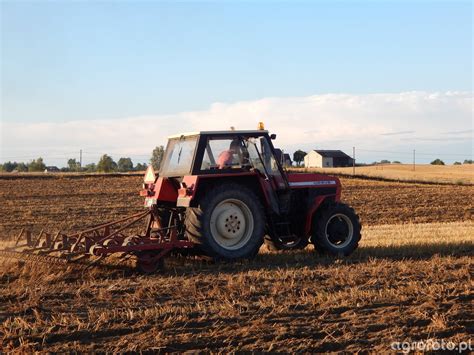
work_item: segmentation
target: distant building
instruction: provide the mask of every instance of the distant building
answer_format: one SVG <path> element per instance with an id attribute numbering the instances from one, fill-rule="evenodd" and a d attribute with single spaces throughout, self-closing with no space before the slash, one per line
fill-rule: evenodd
<path id="1" fill-rule="evenodd" d="M 276 157 L 283 167 L 284 167 L 292 166 L 292 161 L 290 155 L 286 153 L 283 153 L 281 149 L 277 148 L 275 148 L 275 153 Z"/>
<path id="2" fill-rule="evenodd" d="M 58 167 L 54 166 L 47 166 L 45 170 L 44 171 L 45 173 L 52 172 L 60 172 L 60 169 Z"/>
<path id="3" fill-rule="evenodd" d="M 353 160 L 351 157 L 340 150 L 311 150 L 304 158 L 304 163 L 305 167 L 311 168 L 316 167 L 320 168 L 333 167 L 347 167 L 352 166 Z"/>

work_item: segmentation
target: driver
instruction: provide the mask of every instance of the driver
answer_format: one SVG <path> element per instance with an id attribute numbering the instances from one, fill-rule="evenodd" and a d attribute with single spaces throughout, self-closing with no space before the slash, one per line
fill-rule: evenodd
<path id="1" fill-rule="evenodd" d="M 228 150 L 225 150 L 220 153 L 217 160 L 217 164 L 219 169 L 223 169 L 229 167 L 233 165 L 234 155 L 235 154 L 239 154 L 239 158 L 240 156 L 240 142 L 238 139 L 234 139 L 231 143 Z"/>

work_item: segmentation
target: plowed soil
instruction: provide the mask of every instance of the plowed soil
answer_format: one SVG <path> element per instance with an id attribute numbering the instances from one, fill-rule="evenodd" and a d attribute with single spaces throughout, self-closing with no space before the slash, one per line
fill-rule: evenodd
<path id="1" fill-rule="evenodd" d="M 142 176 L 98 177 L 70 178 L 62 176 L 44 179 L 34 178 L 0 179 L 0 238 L 11 237 L 19 232 L 19 227 L 24 226 L 38 232 L 42 228 L 49 230 L 63 229 L 67 231 L 76 230 L 85 226 L 115 219 L 143 210 L 143 200 L 138 194 L 142 181 Z M 355 208 L 364 225 L 388 224 L 401 223 L 444 222 L 468 220 L 472 218 L 474 207 L 474 187 L 457 185 L 432 185 L 374 181 L 358 179 L 342 178 L 343 190 L 343 200 Z"/>
<path id="2" fill-rule="evenodd" d="M 474 223 L 470 213 L 473 208 L 473 187 L 452 185 L 424 185 L 343 178 L 343 198 L 357 210 L 364 224 L 362 241 L 358 250 L 348 258 L 340 259 L 318 256 L 310 247 L 304 251 L 281 253 L 269 252 L 263 247 L 254 261 L 215 264 L 197 260 L 176 257 L 168 259 L 163 273 L 149 276 L 138 275 L 127 263 L 117 268 L 113 259 L 107 268 L 80 269 L 75 267 L 61 268 L 49 265 L 19 264 L 13 260 L 0 261 L 0 352 L 51 352 L 198 351 L 262 351 L 295 352 L 358 351 L 389 352 L 393 342 L 416 341 L 429 339 L 451 341 L 456 344 L 469 341 L 474 329 L 472 272 Z M 142 180 L 139 176 L 111 177 L 77 177 L 0 179 L 0 233 L 4 240 L 14 236 L 21 226 L 69 231 L 141 211 L 143 200 L 138 195 Z"/>

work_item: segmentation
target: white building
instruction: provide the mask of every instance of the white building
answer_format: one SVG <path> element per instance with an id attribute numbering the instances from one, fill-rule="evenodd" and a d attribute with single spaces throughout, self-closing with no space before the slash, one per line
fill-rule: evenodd
<path id="1" fill-rule="evenodd" d="M 339 167 L 345 167 L 352 166 L 353 162 L 352 158 L 340 150 L 311 150 L 304 158 L 304 166 L 308 168 Z"/>

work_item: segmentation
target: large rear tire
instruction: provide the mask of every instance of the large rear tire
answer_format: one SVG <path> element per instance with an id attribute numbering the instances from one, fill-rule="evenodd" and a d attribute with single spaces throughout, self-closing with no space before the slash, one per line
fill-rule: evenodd
<path id="1" fill-rule="evenodd" d="M 313 224 L 313 230 L 311 240 L 317 251 L 323 254 L 328 254 L 338 256 L 348 256 L 356 249 L 361 238 L 361 226 L 359 218 L 354 209 L 343 203 L 334 203 L 325 206 L 315 217 Z"/>
<path id="2" fill-rule="evenodd" d="M 230 260 L 252 258 L 257 254 L 263 242 L 265 218 L 259 199 L 251 190 L 241 185 L 232 183 L 222 185 L 207 192 L 197 207 L 191 207 L 187 209 L 185 221 L 187 235 L 190 240 L 198 245 L 199 249 L 206 255 L 218 259 Z"/>

